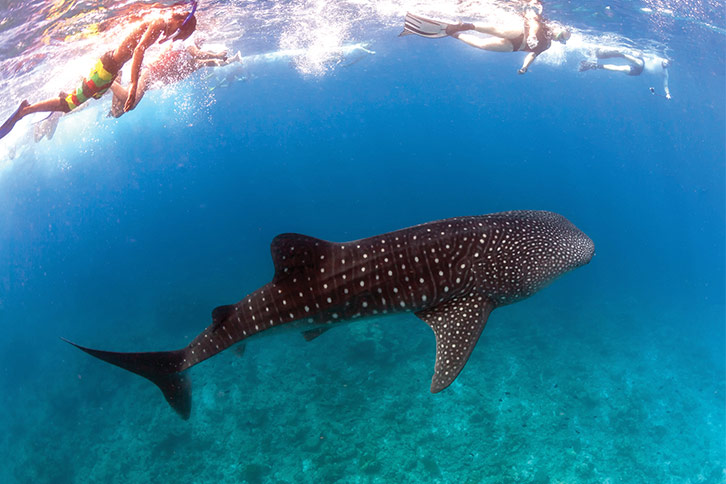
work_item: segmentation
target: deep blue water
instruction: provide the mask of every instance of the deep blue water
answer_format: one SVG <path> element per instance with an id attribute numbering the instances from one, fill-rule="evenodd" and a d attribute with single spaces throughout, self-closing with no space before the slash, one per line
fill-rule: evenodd
<path id="1" fill-rule="evenodd" d="M 108 99 L 61 122 L 53 140 L 35 144 L 24 136 L 0 141 L 16 157 L 0 160 L 0 446 L 4 463 L 0 481 L 25 482 L 726 482 L 726 333 L 724 325 L 726 87 L 723 32 L 701 26 L 724 20 L 704 15 L 701 23 L 675 21 L 638 39 L 631 34 L 639 19 L 634 4 L 617 26 L 558 3 L 552 16 L 603 36 L 610 30 L 643 42 L 643 37 L 668 45 L 672 100 L 649 94 L 648 86 L 660 91 L 661 78 L 576 71 L 581 56 L 571 53 L 560 63 L 536 62 L 525 76 L 517 76 L 521 55 L 485 53 L 448 39 L 396 38 L 401 26 L 380 28 L 368 37 L 354 31 L 351 41 L 366 41 L 377 54 L 319 76 L 302 74 L 288 61 L 257 64 L 245 70 L 246 79 L 209 91 L 215 82 L 197 76 L 165 92 L 151 91 L 135 111 L 118 120 L 104 118 Z M 528 208 L 561 212 L 595 241 L 596 258 L 524 302 L 496 310 L 468 364 L 452 388 L 433 396 L 428 391 L 435 350 L 430 330 L 411 314 L 350 324 L 308 343 L 291 335 L 252 341 L 245 352 L 230 350 L 192 370 L 194 410 L 188 423 L 178 419 L 151 384 L 90 358 L 58 338 L 119 352 L 182 348 L 210 322 L 210 310 L 232 303 L 270 280 L 269 242 L 278 232 L 299 232 L 328 240 L 353 240 L 440 218 Z M 9 114 L 20 99 L 3 98 L 1 112 Z"/>

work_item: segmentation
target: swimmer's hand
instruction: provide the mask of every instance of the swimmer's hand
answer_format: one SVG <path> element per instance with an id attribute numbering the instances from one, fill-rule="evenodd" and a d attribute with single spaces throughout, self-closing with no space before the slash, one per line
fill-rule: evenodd
<path id="1" fill-rule="evenodd" d="M 665 97 L 668 101 L 669 99 L 670 101 L 671 97 L 670 93 L 666 93 Z"/>
<path id="2" fill-rule="evenodd" d="M 516 72 L 521 75 L 526 73 L 527 72 L 527 68 L 523 67 L 521 68 Z"/>
<path id="3" fill-rule="evenodd" d="M 128 112 L 134 108 L 137 88 L 137 84 L 133 83 L 129 85 L 128 94 L 124 107 L 124 112 Z"/>

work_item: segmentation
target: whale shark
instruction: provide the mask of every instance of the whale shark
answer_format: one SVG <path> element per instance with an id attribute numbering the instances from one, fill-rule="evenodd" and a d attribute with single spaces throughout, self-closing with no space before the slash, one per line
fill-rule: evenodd
<path id="1" fill-rule="evenodd" d="M 277 235 L 270 245 L 275 270 L 272 281 L 246 296 L 235 304 L 219 306 L 212 311 L 212 323 L 185 348 L 173 351 L 125 353 L 96 350 L 68 342 L 91 355 L 144 377 L 158 386 L 173 409 L 185 420 L 189 418 L 192 405 L 190 380 L 185 370 L 248 338 L 281 326 L 302 331 L 308 340 L 341 323 L 409 311 L 430 326 L 435 335 L 436 356 L 430 392 L 437 393 L 448 387 L 462 371 L 494 309 L 527 298 L 562 274 L 588 263 L 595 253 L 592 240 L 561 215 L 544 211 L 511 211 L 479 216 L 468 216 L 435 221 L 356 241 L 337 243 L 291 233 Z"/>

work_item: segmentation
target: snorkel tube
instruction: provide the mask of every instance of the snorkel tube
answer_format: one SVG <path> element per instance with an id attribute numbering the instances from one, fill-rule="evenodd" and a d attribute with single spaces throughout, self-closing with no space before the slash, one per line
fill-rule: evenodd
<path id="1" fill-rule="evenodd" d="M 158 42 L 163 43 L 169 40 L 174 41 L 180 39 L 186 39 L 191 33 L 185 35 L 185 27 L 195 28 L 196 24 L 196 20 L 194 16 L 198 6 L 198 0 L 191 0 L 190 2 L 192 6 L 191 10 L 185 19 L 177 30 L 163 39 Z M 193 22 L 194 26 L 189 26 Z"/>
<path id="2" fill-rule="evenodd" d="M 181 26 L 180 27 L 177 32 L 183 30 L 185 26 L 189 23 L 191 19 L 194 15 L 198 6 L 198 0 L 191 0 L 192 8 L 192 9 L 185 19 Z"/>

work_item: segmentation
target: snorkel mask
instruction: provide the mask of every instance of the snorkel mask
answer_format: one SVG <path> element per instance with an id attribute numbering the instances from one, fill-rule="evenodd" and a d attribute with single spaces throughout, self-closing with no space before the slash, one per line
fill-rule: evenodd
<path id="1" fill-rule="evenodd" d="M 178 40 L 183 40 L 189 37 L 196 27 L 196 19 L 194 15 L 198 6 L 198 0 L 191 0 L 192 8 L 190 12 L 177 30 L 173 33 L 158 42 L 163 43 L 169 40 L 173 41 Z"/>

